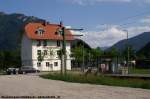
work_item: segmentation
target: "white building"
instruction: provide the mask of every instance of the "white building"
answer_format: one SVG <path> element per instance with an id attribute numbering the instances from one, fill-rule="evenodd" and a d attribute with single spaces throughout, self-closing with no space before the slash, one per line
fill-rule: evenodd
<path id="1" fill-rule="evenodd" d="M 61 69 L 61 61 L 59 53 L 62 48 L 62 34 L 61 36 L 60 31 L 61 29 L 59 24 L 38 23 L 30 23 L 25 26 L 25 32 L 23 35 L 21 51 L 22 65 L 23 66 L 33 66 L 33 68 L 34 68 L 41 71 L 56 71 Z M 70 31 L 69 30 L 65 30 L 65 33 L 70 36 L 66 36 L 66 53 L 67 57 L 66 66 L 67 70 L 71 70 L 71 69 L 70 46 L 71 41 L 74 39 Z"/>

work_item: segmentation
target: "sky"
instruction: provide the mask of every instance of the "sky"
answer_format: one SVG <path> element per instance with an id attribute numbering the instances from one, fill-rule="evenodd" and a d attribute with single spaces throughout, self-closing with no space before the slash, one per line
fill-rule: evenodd
<path id="1" fill-rule="evenodd" d="M 0 0 L 0 12 L 4 12 L 8 14 L 15 13 L 19 13 L 24 14 L 28 16 L 33 16 L 44 19 L 52 23 L 58 23 L 63 20 L 64 25 L 69 27 L 76 28 L 82 28 L 85 30 L 78 32 L 80 31 L 76 31 L 73 33 L 81 33 L 84 35 L 81 37 L 79 37 L 89 44 L 90 46 L 95 47 L 103 47 L 110 46 L 121 40 L 126 38 L 127 30 L 129 34 L 129 38 L 130 38 L 144 32 L 150 31 L 150 0 Z"/>

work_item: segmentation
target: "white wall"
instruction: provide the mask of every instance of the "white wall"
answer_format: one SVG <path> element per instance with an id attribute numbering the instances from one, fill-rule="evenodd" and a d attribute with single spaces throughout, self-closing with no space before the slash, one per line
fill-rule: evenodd
<path id="1" fill-rule="evenodd" d="M 60 70 L 61 68 L 61 61 L 57 55 L 57 51 L 61 49 L 62 47 L 61 48 L 62 44 L 60 47 L 57 47 L 57 41 L 53 41 L 51 40 L 47 41 L 47 45 L 46 47 L 42 46 L 37 46 L 37 42 L 35 39 L 32 43 L 32 53 L 33 67 L 42 71 L 53 71 Z M 53 50 L 54 54 L 55 55 L 50 57 L 49 54 L 47 57 L 46 55 L 44 59 L 41 63 L 41 65 L 39 68 L 37 65 L 38 60 L 37 59 L 38 55 L 37 54 L 37 50 L 41 50 L 43 52 L 45 50 L 49 50 L 47 51 L 52 50 Z M 70 70 L 71 70 L 71 66 L 70 53 L 70 42 L 68 42 L 66 43 L 67 57 L 67 69 Z M 46 62 L 50 62 L 48 63 L 52 64 L 52 68 L 48 67 L 46 67 Z M 58 62 L 58 66 L 54 66 L 54 62 Z M 43 44 L 43 42 L 40 43 Z"/>

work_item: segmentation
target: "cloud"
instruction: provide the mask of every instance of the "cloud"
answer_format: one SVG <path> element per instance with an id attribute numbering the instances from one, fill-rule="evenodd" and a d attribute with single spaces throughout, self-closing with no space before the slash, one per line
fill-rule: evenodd
<path id="1" fill-rule="evenodd" d="M 141 3 L 139 4 L 145 3 L 143 4 L 147 3 L 145 4 L 150 4 L 150 0 L 65 0 L 63 1 L 69 2 L 74 4 L 83 5 L 92 5 L 100 3 L 105 3 L 103 2 L 107 3 L 109 2 L 122 3 Z"/>
<path id="2" fill-rule="evenodd" d="M 119 29 L 115 26 L 113 27 L 112 27 L 106 30 L 98 32 L 92 31 L 90 31 L 82 33 L 84 36 L 79 38 L 83 39 L 86 43 L 87 42 L 90 46 L 94 47 L 101 46 L 110 46 L 120 40 L 124 39 L 126 37 L 126 33 L 123 31 Z"/>
<path id="3" fill-rule="evenodd" d="M 123 39 L 126 39 L 126 34 L 127 34 L 124 30 L 123 28 L 118 25 L 113 25 L 105 24 L 101 24 L 103 25 L 99 25 L 95 26 L 95 31 L 89 31 L 84 33 L 84 37 L 81 38 L 86 41 L 90 46 L 95 47 L 99 46 L 102 47 L 107 46 L 111 46 L 119 41 Z M 144 32 L 150 32 L 150 15 L 147 16 L 141 19 L 137 20 L 137 22 L 136 26 L 129 26 L 124 29 L 128 30 L 129 36 L 129 38 L 136 36 Z"/>
<path id="4" fill-rule="evenodd" d="M 145 24 L 150 23 L 150 15 L 148 16 L 147 16 L 139 21 L 142 23 L 147 23 Z"/>
<path id="5" fill-rule="evenodd" d="M 142 0 L 146 3 L 150 3 L 150 0 Z"/>
<path id="6" fill-rule="evenodd" d="M 126 31 L 125 31 L 118 26 L 116 25 L 113 26 L 112 24 L 111 27 L 104 30 L 97 32 L 99 31 L 89 31 L 81 33 L 85 36 L 79 38 L 82 39 L 92 47 L 95 48 L 93 47 L 98 47 L 98 46 L 102 47 L 111 46 L 119 41 L 123 39 L 126 39 L 127 34 Z M 129 38 L 131 38 L 132 37 L 140 34 L 147 31 L 150 31 L 150 26 L 137 26 L 133 27 L 134 26 L 127 28 L 129 34 Z M 79 34 L 82 32 L 75 32 Z"/>
<path id="7" fill-rule="evenodd" d="M 65 0 L 65 1 L 77 4 L 82 5 L 89 5 L 98 3 L 107 2 L 127 2 L 125 3 L 130 2 L 132 1 L 130 0 Z"/>
<path id="8" fill-rule="evenodd" d="M 150 32 L 150 25 L 146 25 L 148 26 L 143 26 L 129 27 L 128 29 L 129 33 L 129 37 L 132 37 L 140 34 L 144 32 Z"/>

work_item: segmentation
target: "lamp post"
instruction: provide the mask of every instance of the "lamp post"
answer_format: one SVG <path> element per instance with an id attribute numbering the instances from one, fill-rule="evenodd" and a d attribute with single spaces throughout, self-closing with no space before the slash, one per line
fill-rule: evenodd
<path id="1" fill-rule="evenodd" d="M 84 72 L 84 64 L 85 66 L 84 61 L 84 41 L 83 44 L 82 51 L 83 57 L 82 58 L 83 62 L 82 60 L 82 66 L 81 71 Z"/>
<path id="2" fill-rule="evenodd" d="M 127 63 L 128 73 L 129 71 L 129 49 L 128 36 L 128 30 L 124 30 L 126 33 L 126 41 L 127 53 Z"/>

